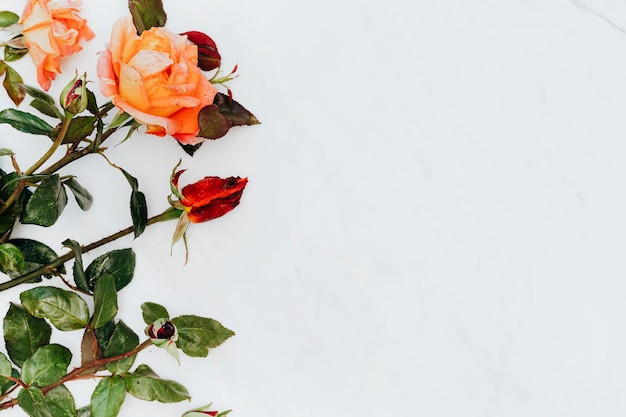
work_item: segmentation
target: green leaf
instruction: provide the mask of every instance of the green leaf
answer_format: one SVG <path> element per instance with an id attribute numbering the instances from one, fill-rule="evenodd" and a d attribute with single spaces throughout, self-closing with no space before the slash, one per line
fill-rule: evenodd
<path id="1" fill-rule="evenodd" d="M 82 250 L 80 245 L 76 240 L 67 239 L 62 242 L 63 246 L 67 247 L 74 251 L 75 259 L 73 266 L 73 271 L 74 281 L 77 287 L 81 290 L 85 292 L 90 293 L 91 291 L 87 283 L 86 275 L 84 271 L 82 257 Z"/>
<path id="2" fill-rule="evenodd" d="M 5 64 L 6 68 L 5 78 L 3 82 L 3 86 L 7 92 L 7 93 L 16 106 L 22 102 L 25 96 L 25 92 L 21 87 L 23 80 L 19 74 L 11 67 Z M 10 61 L 18 59 L 25 54 L 21 52 L 25 49 L 16 49 L 6 45 L 5 50 L 5 61 Z M 10 110 L 12 109 L 7 109 L 0 112 L 0 115 L 6 111 Z M 28 131 L 25 132 L 27 133 L 42 134 Z M 15 126 L 13 125 L 14 128 L 21 130 Z M 43 124 L 43 120 L 39 119 Z"/>
<path id="3" fill-rule="evenodd" d="M 112 320 L 110 322 L 103 326 L 99 328 L 95 329 L 95 333 L 98 344 L 100 350 L 104 351 L 108 345 L 109 342 L 115 329 L 116 325 Z"/>
<path id="4" fill-rule="evenodd" d="M 55 99 L 47 93 L 35 87 L 30 86 L 25 84 L 21 84 L 20 86 L 24 91 L 27 94 L 34 99 L 42 101 L 48 104 L 55 105 Z"/>
<path id="5" fill-rule="evenodd" d="M 185 387 L 175 381 L 167 380 L 149 376 L 138 375 L 130 373 L 124 376 L 127 392 L 137 398 L 142 400 L 151 401 L 157 401 L 163 403 L 171 403 L 178 402 L 191 398 Z"/>
<path id="6" fill-rule="evenodd" d="M 15 154 L 11 149 L 5 148 L 0 148 L 0 156 L 8 156 L 15 155 Z"/>
<path id="7" fill-rule="evenodd" d="M 158 378 L 158 376 L 149 366 L 145 364 L 140 364 L 135 370 L 132 374 L 136 376 L 151 377 Z"/>
<path id="8" fill-rule="evenodd" d="M 24 361 L 22 368 L 22 381 L 28 385 L 33 385 L 41 387 L 52 384 L 60 380 L 66 373 L 72 357 L 72 353 L 66 347 L 56 344 L 49 344 L 38 349 L 31 357 Z"/>
<path id="9" fill-rule="evenodd" d="M 52 117 L 60 119 L 63 117 L 62 115 L 56 106 L 39 99 L 35 99 L 30 102 L 30 106 L 34 108 L 43 114 Z"/>
<path id="10" fill-rule="evenodd" d="M 0 386 L 0 394 L 3 395 L 7 393 L 9 389 L 10 389 L 17 384 L 12 380 L 9 380 L 4 378 L 6 382 L 5 382 L 1 385 Z M 19 372 L 15 369 L 13 367 L 11 375 L 14 379 L 19 379 L 20 377 Z"/>
<path id="11" fill-rule="evenodd" d="M 91 407 L 89 406 L 85 406 L 78 409 L 76 411 L 76 416 L 74 417 L 92 417 L 91 411 Z"/>
<path id="12" fill-rule="evenodd" d="M 89 319 L 89 309 L 86 302 L 79 296 L 72 292 L 49 286 L 40 286 L 24 292 L 20 295 L 22 304 L 29 314 L 39 318 L 47 318 L 58 329 L 62 331 L 68 331 L 80 329 L 87 327 Z"/>
<path id="13" fill-rule="evenodd" d="M 53 250 L 43 243 L 29 239 L 18 238 L 14 239 L 10 239 L 8 242 L 16 246 L 22 253 L 25 259 L 24 274 L 28 273 L 47 265 L 57 260 L 58 256 Z M 54 271 L 62 274 L 65 273 L 65 269 L 63 265 L 59 265 Z M 9 273 L 10 278 L 16 278 L 21 275 Z M 44 277 L 51 277 L 51 274 L 44 274 Z M 40 281 L 40 279 L 34 279 L 32 282 Z"/>
<path id="14" fill-rule="evenodd" d="M 10 358 L 16 365 L 21 367 L 24 361 L 30 357 L 37 349 L 48 344 L 50 340 L 51 331 L 51 327 L 45 320 L 34 317 L 28 313 L 21 306 L 11 303 L 3 322 L 3 329 L 6 348 Z"/>
<path id="15" fill-rule="evenodd" d="M 93 198 L 89 191 L 80 185 L 78 181 L 73 177 L 71 177 L 63 182 L 63 184 L 68 187 L 73 194 L 76 201 L 80 208 L 84 211 L 89 210 L 93 202 Z"/>
<path id="16" fill-rule="evenodd" d="M 115 128 L 121 126 L 133 117 L 129 113 L 123 112 L 124 113 L 120 113 L 116 114 L 108 126 L 110 128 Z"/>
<path id="17" fill-rule="evenodd" d="M 14 245 L 10 243 L 4 243 L 0 245 L 0 270 L 18 274 L 20 274 L 23 272 L 25 263 L 24 257 L 21 251 Z"/>
<path id="18" fill-rule="evenodd" d="M 90 288 L 93 289 L 96 282 L 103 274 L 110 274 L 115 277 L 116 289 L 118 292 L 132 281 L 135 265 L 135 255 L 131 248 L 111 251 L 97 258 L 87 267 L 86 271 L 87 281 Z"/>
<path id="19" fill-rule="evenodd" d="M 9 360 L 4 354 L 0 352 L 0 376 L 6 377 L 7 376 L 12 376 L 12 371 L 13 371 L 11 362 Z M 4 380 L 3 383 L 5 382 Z"/>
<path id="20" fill-rule="evenodd" d="M 97 100 L 94 93 L 90 90 L 86 89 L 88 99 L 87 110 L 92 114 L 97 115 L 99 112 L 98 103 L 97 105 Z"/>
<path id="21" fill-rule="evenodd" d="M 62 143 L 65 144 L 72 144 L 81 141 L 89 136 L 94 131 L 97 118 L 93 116 L 79 116 L 72 119 Z M 52 137 L 56 137 L 60 134 L 62 127 L 62 123 L 61 123 L 55 127 L 52 133 Z"/>
<path id="22" fill-rule="evenodd" d="M 239 103 L 237 101 L 233 100 L 227 95 L 222 93 L 217 93 L 214 99 L 214 103 L 218 106 L 220 113 L 226 117 L 231 122 L 232 126 L 253 125 L 260 124 L 259 120 L 250 112 Z"/>
<path id="23" fill-rule="evenodd" d="M 115 288 L 115 278 L 110 274 L 103 274 L 96 282 L 94 290 L 94 313 L 91 322 L 91 326 L 94 328 L 98 328 L 103 326 L 113 319 L 116 315 L 118 310 L 117 296 L 117 292 Z"/>
<path id="24" fill-rule="evenodd" d="M 8 11 L 1 11 L 0 14 L 0 28 L 6 28 L 12 25 L 17 23 L 19 19 L 18 15 L 12 12 Z"/>
<path id="25" fill-rule="evenodd" d="M 148 30 L 153 27 L 162 27 L 165 25 L 167 17 L 161 0 L 129 0 L 129 7 L 133 20 L 135 26 L 137 30 L 137 34 L 140 35 L 143 31 Z"/>
<path id="26" fill-rule="evenodd" d="M 198 121 L 200 130 L 197 136 L 210 139 L 217 139 L 223 137 L 229 130 L 232 125 L 228 118 L 220 113 L 219 107 L 215 104 L 212 104 L 201 109 L 198 116 Z"/>
<path id="27" fill-rule="evenodd" d="M 71 393 L 65 385 L 60 385 L 47 392 L 45 396 L 48 407 L 53 417 L 76 417 L 75 402 Z"/>
<path id="28" fill-rule="evenodd" d="M 130 201 L 130 208 L 134 229 L 134 234 L 135 238 L 142 234 L 147 224 L 147 206 L 145 196 L 138 188 L 138 183 L 137 179 L 121 168 L 120 169 L 129 183 L 132 189 Z"/>
<path id="29" fill-rule="evenodd" d="M 19 391 L 18 398 L 18 404 L 30 417 L 57 417 L 53 415 L 48 407 L 48 403 L 41 390 L 35 387 L 25 388 Z"/>
<path id="30" fill-rule="evenodd" d="M 138 346 L 139 342 L 139 338 L 123 321 L 119 321 L 114 330 L 104 351 L 104 357 L 108 358 L 126 353 Z M 131 356 L 111 363 L 106 364 L 106 368 L 112 373 L 117 374 L 123 373 L 129 370 L 134 362 L 136 354 Z"/>
<path id="31" fill-rule="evenodd" d="M 14 128 L 22 132 L 38 135 L 50 135 L 53 129 L 47 122 L 29 113 L 14 109 L 6 109 L 1 111 L 0 112 L 0 123 L 5 123 L 9 124 Z"/>
<path id="32" fill-rule="evenodd" d="M 196 151 L 200 148 L 203 143 L 204 142 L 199 142 L 198 144 L 192 145 L 183 144 L 179 142 L 178 141 L 179 144 L 182 148 L 188 155 L 193 157 Z"/>
<path id="33" fill-rule="evenodd" d="M 172 320 L 178 331 L 178 336 L 177 345 L 186 355 L 194 357 L 207 357 L 209 349 L 217 347 L 230 337 L 234 335 L 234 332 L 222 326 L 218 321 L 193 315 L 186 315 L 177 317 Z"/>
<path id="34" fill-rule="evenodd" d="M 124 379 L 116 376 L 112 376 L 101 379 L 94 391 L 91 397 L 91 409 L 92 417 L 116 417 L 118 414 L 126 396 L 126 385 Z"/>
<path id="35" fill-rule="evenodd" d="M 16 61 L 23 57 L 24 55 L 28 53 L 28 48 L 17 48 L 7 45 L 4 50 L 4 57 L 5 61 L 10 62 Z M 12 39 L 16 39 L 22 36 L 20 35 Z"/>
<path id="36" fill-rule="evenodd" d="M 165 319 L 169 320 L 169 314 L 165 307 L 155 303 L 150 302 L 146 302 L 141 305 L 142 314 L 144 322 L 149 325 L 153 324 L 156 320 L 161 319 Z"/>
<path id="37" fill-rule="evenodd" d="M 0 215 L 0 234 L 3 234 L 14 227 L 16 219 L 21 215 L 24 198 L 26 191 L 22 191 L 18 197 L 10 207 L 5 212 Z M 0 198 L 5 202 L 15 190 L 18 185 L 18 181 L 17 180 L 18 176 L 15 172 L 8 174 L 3 174 L 0 183 Z"/>
<path id="38" fill-rule="evenodd" d="M 99 354 L 100 352 L 96 335 L 94 330 L 88 328 L 84 331 L 81 343 L 81 366 L 85 366 L 92 363 L 99 358 Z"/>
<path id="39" fill-rule="evenodd" d="M 53 225 L 61 215 L 67 203 L 67 194 L 57 173 L 46 178 L 42 181 L 26 204 L 21 219 L 22 224 L 34 224 L 46 227 Z"/>

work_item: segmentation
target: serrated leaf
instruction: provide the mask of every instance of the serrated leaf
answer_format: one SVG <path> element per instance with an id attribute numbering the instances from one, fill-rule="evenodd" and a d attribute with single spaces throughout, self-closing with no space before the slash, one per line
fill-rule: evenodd
<path id="1" fill-rule="evenodd" d="M 23 272 L 25 263 L 24 257 L 21 251 L 14 245 L 10 243 L 4 243 L 0 245 L 0 270 L 18 274 L 20 274 Z"/>
<path id="2" fill-rule="evenodd" d="M 135 265 L 135 255 L 131 248 L 123 249 L 111 251 L 100 256 L 93 261 L 87 268 L 85 272 L 87 277 L 87 281 L 90 288 L 93 289 L 96 282 L 103 274 L 110 274 L 114 276 L 116 285 L 116 289 L 118 292 L 132 281 Z"/>
<path id="3" fill-rule="evenodd" d="M 142 31 L 148 30 L 153 27 L 162 27 L 165 25 L 167 17 L 161 0 L 128 0 L 129 8 L 138 35 L 141 35 Z"/>
<path id="4" fill-rule="evenodd" d="M 57 344 L 49 344 L 38 349 L 31 357 L 24 361 L 22 368 L 22 381 L 28 385 L 38 386 L 40 387 L 52 384 L 60 380 L 67 373 L 67 369 L 71 361 L 72 353 L 64 346 Z"/>
<path id="5" fill-rule="evenodd" d="M 57 260 L 58 256 L 50 247 L 40 242 L 29 239 L 17 238 L 15 239 L 11 239 L 7 242 L 16 246 L 23 254 L 25 262 L 23 275 L 49 264 Z M 56 271 L 61 274 L 65 273 L 65 269 L 63 265 L 56 267 Z M 9 273 L 10 278 L 16 278 L 20 276 L 20 274 Z M 44 277 L 51 277 L 51 274 L 44 274 Z M 34 279 L 32 282 L 40 281 L 40 279 Z"/>
<path id="6" fill-rule="evenodd" d="M 170 403 L 179 402 L 190 398 L 188 391 L 180 384 L 174 381 L 140 375 L 128 374 L 124 377 L 126 384 L 126 388 L 128 393 L 139 399 L 149 401 L 157 401 L 163 403 Z"/>
<path id="7" fill-rule="evenodd" d="M 220 345 L 235 333 L 221 325 L 218 321 L 193 315 L 185 315 L 171 319 L 178 331 L 178 336 L 177 345 L 186 355 L 194 357 L 206 357 L 210 348 L 214 348 Z"/>
<path id="8" fill-rule="evenodd" d="M 51 331 L 51 327 L 45 320 L 34 317 L 28 313 L 25 309 L 18 305 L 11 303 L 7 313 L 4 318 L 3 323 L 3 329 L 6 348 L 10 358 L 16 365 L 21 367 L 24 361 L 30 357 L 37 349 L 48 344 L 50 340 Z"/>
<path id="9" fill-rule="evenodd" d="M 115 280 L 113 276 L 109 274 L 103 274 L 97 281 L 94 288 L 94 313 L 91 322 L 91 326 L 94 328 L 98 328 L 103 326 L 113 319 L 116 315 L 118 310 L 117 293 L 115 286 Z"/>
<path id="10" fill-rule="evenodd" d="M 40 226 L 49 227 L 55 223 L 62 213 L 67 203 L 67 194 L 57 173 L 46 178 L 42 181 L 26 204 L 21 219 L 22 224 L 35 224 Z"/>
<path id="11" fill-rule="evenodd" d="M 60 385 L 47 392 L 45 396 L 48 407 L 53 417 L 76 417 L 75 402 L 73 396 L 69 390 L 65 385 Z"/>
<path id="12" fill-rule="evenodd" d="M 150 302 L 146 302 L 141 305 L 142 314 L 144 322 L 148 325 L 152 325 L 156 320 L 160 319 L 164 319 L 169 320 L 169 314 L 165 307 L 161 305 L 154 303 Z"/>
<path id="13" fill-rule="evenodd" d="M 73 118 L 71 121 L 66 134 L 62 142 L 64 144 L 71 144 L 79 142 L 83 140 L 93 133 L 97 119 L 95 116 L 79 116 Z M 62 127 L 62 123 L 61 123 L 55 127 L 51 134 L 52 137 L 56 137 L 60 134 Z"/>
<path id="14" fill-rule="evenodd" d="M 0 352 L 0 376 L 4 377 L 8 376 L 12 376 L 13 371 L 12 367 L 12 363 L 9 360 L 4 354 Z M 7 381 L 2 381 L 2 383 L 6 382 Z"/>
<path id="15" fill-rule="evenodd" d="M 90 90 L 86 88 L 88 100 L 87 109 L 91 114 L 97 115 L 99 112 L 98 103 L 97 105 L 97 100 L 94 93 Z"/>
<path id="16" fill-rule="evenodd" d="M 183 144 L 179 142 L 178 142 L 181 147 L 188 155 L 193 157 L 193 156 L 198 149 L 202 146 L 203 142 L 199 142 L 198 144 L 192 145 Z"/>
<path id="17" fill-rule="evenodd" d="M 59 118 L 63 118 L 56 106 L 39 99 L 35 99 L 30 102 L 30 106 L 34 108 L 43 114 L 52 117 Z"/>
<path id="18" fill-rule="evenodd" d="M 67 239 L 62 242 L 63 246 L 70 248 L 74 253 L 74 258 L 73 271 L 74 281 L 77 287 L 81 290 L 87 292 L 91 292 L 87 284 L 87 279 L 83 267 L 82 254 L 82 250 L 80 245 L 76 240 Z"/>
<path id="19" fill-rule="evenodd" d="M 217 139 L 223 137 L 229 130 L 232 125 L 228 118 L 221 114 L 217 105 L 212 104 L 201 109 L 198 116 L 198 122 L 200 130 L 197 136 L 210 139 Z"/>
<path id="20" fill-rule="evenodd" d="M 10 11 L 1 11 L 0 14 L 0 28 L 6 28 L 12 25 L 17 23 L 19 19 L 18 15 Z"/>
<path id="21" fill-rule="evenodd" d="M 93 202 L 93 198 L 89 191 L 83 187 L 75 178 L 76 177 L 72 177 L 62 182 L 64 185 L 68 187 L 74 196 L 75 199 L 80 208 L 84 211 L 89 210 Z"/>
<path id="22" fill-rule="evenodd" d="M 25 92 L 21 87 L 23 80 L 21 76 L 11 67 L 5 64 L 6 66 L 5 78 L 3 82 L 3 86 L 9 96 L 17 107 L 23 100 L 25 96 Z M 5 61 L 12 61 L 21 58 L 24 54 L 22 49 L 16 49 L 9 46 L 6 46 L 4 51 Z M 7 109 L 0 113 L 0 116 L 4 111 L 12 109 Z M 25 132 L 29 134 L 34 132 Z M 34 133 L 38 135 L 42 133 Z M 40 119 L 41 122 L 44 122 Z"/>
<path id="23" fill-rule="evenodd" d="M 100 380 L 92 394 L 90 404 L 91 412 L 92 417 L 115 417 L 118 415 L 126 396 L 126 385 L 122 377 L 113 376 L 111 377 L 106 377 Z"/>
<path id="24" fill-rule="evenodd" d="M 134 375 L 138 376 L 151 377 L 158 378 L 158 376 L 149 366 L 145 364 L 140 364 L 133 372 Z"/>
<path id="25" fill-rule="evenodd" d="M 81 329 L 87 327 L 89 320 L 89 309 L 86 302 L 79 296 L 72 292 L 49 286 L 40 286 L 24 292 L 20 295 L 22 304 L 28 313 L 36 317 L 48 319 L 56 328 L 62 331 L 68 331 Z"/>
<path id="26" fill-rule="evenodd" d="M 29 113 L 14 109 L 7 109 L 0 111 L 0 123 L 7 123 L 17 130 L 23 132 L 38 135 L 45 135 L 47 136 L 52 132 L 53 128 L 45 121 Z"/>
<path id="27" fill-rule="evenodd" d="M 104 351 L 104 357 L 108 358 L 126 353 L 138 346 L 139 342 L 139 338 L 123 321 L 119 321 L 116 326 L 112 334 Z M 106 364 L 106 368 L 112 373 L 117 374 L 123 373 L 129 370 L 134 362 L 136 354 L 135 355 L 110 363 Z"/>
<path id="28" fill-rule="evenodd" d="M 17 384 L 12 380 L 5 379 L 6 381 L 1 385 L 0 386 L 0 395 L 3 395 L 7 393 L 9 389 L 10 389 Z M 20 377 L 19 373 L 14 367 L 12 370 L 11 376 L 15 379 L 19 379 Z"/>
<path id="29" fill-rule="evenodd" d="M 20 390 L 17 397 L 19 406 L 31 417 L 54 417 L 50 410 L 49 410 L 47 401 L 41 390 L 35 387 L 31 387 Z"/>
<path id="30" fill-rule="evenodd" d="M 232 126 L 253 125 L 260 124 L 259 120 L 249 111 L 246 108 L 236 101 L 231 99 L 228 95 L 221 93 L 217 93 L 214 99 L 214 104 L 218 106 L 220 113 L 226 117 L 231 122 Z"/>

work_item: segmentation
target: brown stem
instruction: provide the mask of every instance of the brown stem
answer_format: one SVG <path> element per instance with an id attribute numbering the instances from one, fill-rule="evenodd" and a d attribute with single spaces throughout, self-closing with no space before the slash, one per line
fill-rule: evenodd
<path id="1" fill-rule="evenodd" d="M 0 292 L 28 282 L 43 275 L 56 273 L 57 268 L 76 256 L 74 251 L 69 251 L 50 263 L 46 265 L 12 280 L 0 284 Z M 81 252 L 88 252 L 94 249 L 116 240 L 133 232 L 135 227 L 130 226 L 126 228 L 90 244 L 81 247 Z M 152 217 L 147 220 L 147 225 L 176 218 L 180 215 L 180 211 L 170 207 L 162 213 Z"/>

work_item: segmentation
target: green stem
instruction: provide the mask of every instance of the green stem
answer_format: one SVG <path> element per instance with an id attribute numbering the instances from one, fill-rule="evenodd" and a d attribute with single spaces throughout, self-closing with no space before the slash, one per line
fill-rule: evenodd
<path id="1" fill-rule="evenodd" d="M 59 134 L 51 147 L 46 152 L 35 164 L 25 171 L 24 175 L 31 175 L 47 161 L 54 153 L 62 143 L 66 135 L 72 119 L 71 115 L 67 114 L 64 120 Z"/>
<path id="2" fill-rule="evenodd" d="M 12 280 L 0 284 L 0 292 L 31 281 L 43 275 L 56 273 L 57 268 L 76 256 L 74 251 L 69 251 L 48 264 Z M 126 228 L 101 239 L 88 245 L 81 246 L 81 252 L 84 253 L 116 240 L 133 232 L 135 227 L 130 226 Z M 147 220 L 147 226 L 159 222 L 174 219 L 180 217 L 181 211 L 170 207 L 160 214 L 152 217 Z"/>

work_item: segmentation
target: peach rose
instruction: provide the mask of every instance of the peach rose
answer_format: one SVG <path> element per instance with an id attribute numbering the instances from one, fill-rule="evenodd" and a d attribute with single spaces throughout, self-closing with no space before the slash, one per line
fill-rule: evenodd
<path id="1" fill-rule="evenodd" d="M 203 107 L 212 104 L 217 91 L 202 73 L 198 66 L 198 53 L 197 46 L 188 41 L 186 36 L 177 35 L 162 27 L 154 27 L 138 36 L 131 17 L 117 20 L 114 26 L 109 47 L 99 57 L 97 69 L 102 94 L 112 98 L 113 103 L 120 109 L 128 113 L 141 123 L 147 125 L 147 133 L 162 136 L 166 134 L 171 135 L 184 144 L 196 144 L 204 139 L 197 137 L 199 131 L 198 114 Z"/>
<path id="2" fill-rule="evenodd" d="M 37 76 L 40 86 L 47 91 L 56 74 L 61 72 L 59 60 L 83 49 L 79 44 L 81 39 L 91 40 L 95 35 L 78 14 L 81 4 L 80 0 L 30 0 L 26 6 L 21 18 L 22 30 L 29 53 L 37 68 Z"/>

